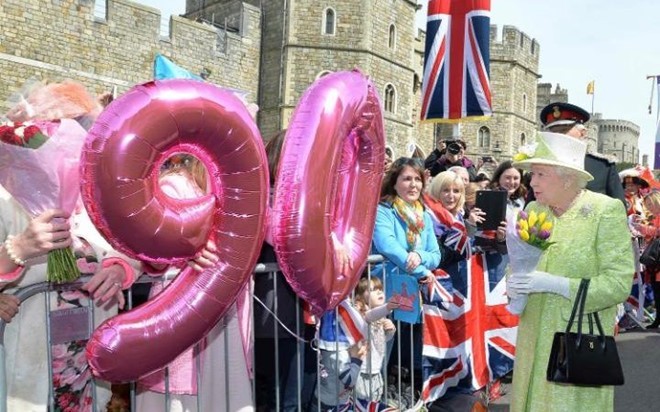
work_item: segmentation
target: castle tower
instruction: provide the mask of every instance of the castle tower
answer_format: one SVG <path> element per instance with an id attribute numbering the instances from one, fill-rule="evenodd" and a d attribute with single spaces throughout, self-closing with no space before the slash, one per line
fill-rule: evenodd
<path id="1" fill-rule="evenodd" d="M 593 121 L 598 126 L 598 152 L 616 157 L 618 162 L 638 163 L 640 154 L 638 146 L 640 131 L 640 127 L 636 124 L 627 120 L 611 119 L 602 119 L 599 114 Z"/>
<path id="2" fill-rule="evenodd" d="M 552 83 L 539 83 L 537 87 L 537 97 L 536 118 L 539 119 L 541 110 L 551 103 L 557 102 L 568 103 L 568 93 L 567 89 L 561 88 L 559 84 L 557 84 L 553 93 L 552 89 Z"/>
<path id="3" fill-rule="evenodd" d="M 373 80 L 384 106 L 386 138 L 396 156 L 408 155 L 418 141 L 426 141 L 419 145 L 427 152 L 433 145 L 430 130 L 425 139 L 416 132 L 417 120 L 414 115 L 421 70 L 421 56 L 415 53 L 417 42 L 414 20 L 417 9 L 416 1 L 410 0 L 392 2 L 379 0 L 341 0 L 322 2 L 311 0 L 255 0 L 251 4 L 260 5 L 262 13 L 262 42 L 259 87 L 259 125 L 266 140 L 281 128 L 286 128 L 293 112 L 303 93 L 317 78 L 331 72 L 359 68 Z M 222 9 L 239 2 L 232 0 L 187 0 L 187 16 L 203 13 L 206 18 L 224 19 Z"/>
<path id="4" fill-rule="evenodd" d="M 262 3 L 264 17 L 260 104 L 263 111 L 259 121 L 265 137 L 287 126 L 292 114 L 304 91 L 319 77 L 330 72 L 359 68 L 373 80 L 384 106 L 385 131 L 388 144 L 393 147 L 396 156 L 404 154 L 406 144 L 413 137 L 413 85 L 416 66 L 420 63 L 414 60 L 414 21 L 416 9 L 416 1 L 385 2 L 376 0 L 346 0 L 327 2 L 308 0 L 271 0 Z"/>

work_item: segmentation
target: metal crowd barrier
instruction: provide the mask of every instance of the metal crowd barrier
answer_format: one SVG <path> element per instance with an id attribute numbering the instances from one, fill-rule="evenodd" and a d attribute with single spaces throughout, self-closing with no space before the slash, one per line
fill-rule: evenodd
<path id="1" fill-rule="evenodd" d="M 402 339 L 410 339 L 410 364 L 406 365 L 412 376 L 409 389 L 405 392 L 400 372 L 394 382 L 389 378 L 387 368 L 383 368 L 383 378 L 385 389 L 384 402 L 401 405 L 404 394 L 409 396 L 409 403 L 414 406 L 420 394 L 415 392 L 413 349 L 414 341 L 411 327 L 409 336 L 400 337 L 401 323 L 396 321 L 398 343 L 392 352 L 396 351 L 398 361 L 397 368 L 401 372 Z M 300 321 L 300 303 L 296 307 L 296 331 L 290 331 L 296 334 L 300 344 L 296 345 L 296 364 L 298 403 L 296 410 L 305 411 L 302 397 L 304 378 L 304 372 L 301 366 L 306 346 L 311 344 L 316 354 L 316 380 L 313 391 L 315 396 L 322 371 L 319 366 L 320 351 L 313 347 L 315 342 L 303 339 L 303 330 Z M 88 281 L 90 277 L 82 277 L 76 282 L 65 284 L 39 283 L 15 289 L 11 291 L 21 302 L 42 293 L 77 290 Z M 7 394 L 4 339 L 6 323 L 0 319 L 0 412 L 7 412 Z M 273 274 L 273 287 L 277 295 L 277 283 L 275 279 L 279 268 L 275 263 L 258 263 L 255 268 L 255 277 L 264 274 Z M 273 355 L 275 363 L 275 376 L 280 376 L 279 353 L 279 328 L 276 321 L 273 326 L 274 340 Z M 148 283 L 153 284 L 171 280 L 174 276 L 155 277 L 143 275 L 136 280 L 136 284 Z M 169 412 L 171 395 L 169 390 L 168 369 L 165 369 L 165 394 L 164 411 Z M 385 261 L 381 255 L 371 255 L 365 274 L 370 277 L 374 265 Z M 130 387 L 130 408 L 132 412 L 136 411 L 136 399 L 137 393 L 136 382 L 131 382 Z M 275 411 L 283 410 L 278 379 L 276 377 L 275 398 Z M 53 381 L 50 337 L 44 344 L 48 345 L 49 382 Z M 256 380 L 253 373 L 252 386 L 253 404 L 256 408 Z M 127 309 L 133 308 L 133 293 L 130 289 L 127 294 Z M 93 411 L 98 411 L 96 400 L 96 382 L 92 388 Z M 89 334 L 93 331 L 94 305 L 90 303 L 91 315 Z M 49 392 L 49 410 L 54 410 L 53 388 Z M 272 311 L 268 310 L 276 319 L 278 314 L 277 299 L 275 299 Z M 396 395 L 390 398 L 387 388 L 392 384 L 396 387 Z M 321 407 L 320 399 L 316 395 L 316 405 L 307 405 L 318 411 Z M 50 317 L 46 315 L 46 326 L 47 336 L 50 336 Z M 228 393 L 228 371 L 225 371 L 225 393 Z M 199 363 L 197 370 L 198 387 L 201 387 L 201 378 Z M 46 313 L 50 312 L 50 299 L 46 299 Z M 371 336 L 369 330 L 366 344 L 369 349 Z M 263 304 L 253 299 L 253 312 L 255 305 Z M 198 396 L 198 411 L 203 401 Z M 225 366 L 229 356 L 225 350 Z M 229 400 L 224 409 L 229 411 Z M 196 351 L 199 354 L 199 346 L 195 345 Z M 251 341 L 254 345 L 254 330 Z M 41 344 L 35 341 L 28 344 Z M 229 342 L 225 341 L 225 349 Z M 386 281 L 382 279 L 385 288 Z M 200 357 L 196 357 L 198 363 Z"/>

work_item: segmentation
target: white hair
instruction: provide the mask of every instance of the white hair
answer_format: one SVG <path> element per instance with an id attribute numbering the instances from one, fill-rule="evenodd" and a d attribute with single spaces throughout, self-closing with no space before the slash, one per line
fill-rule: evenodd
<path id="1" fill-rule="evenodd" d="M 574 186 L 579 189 L 584 189 L 588 183 L 588 179 L 586 175 L 575 170 L 569 168 L 563 167 L 556 167 L 555 169 L 558 176 L 564 178 L 565 184 L 565 188 L 570 188 L 568 187 Z"/>
<path id="2" fill-rule="evenodd" d="M 449 168 L 446 170 L 454 173 L 463 179 L 463 178 L 467 178 L 468 183 L 470 179 L 470 176 L 468 171 L 467 168 L 460 166 L 453 166 Z"/>

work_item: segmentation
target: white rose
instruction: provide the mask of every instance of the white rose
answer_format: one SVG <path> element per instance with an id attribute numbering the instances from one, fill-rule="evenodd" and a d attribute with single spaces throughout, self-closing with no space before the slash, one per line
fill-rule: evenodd
<path id="1" fill-rule="evenodd" d="M 525 145 L 519 148 L 520 152 L 528 156 L 528 157 L 532 157 L 535 155 L 536 149 L 538 145 L 537 143 L 533 143 L 531 144 Z"/>

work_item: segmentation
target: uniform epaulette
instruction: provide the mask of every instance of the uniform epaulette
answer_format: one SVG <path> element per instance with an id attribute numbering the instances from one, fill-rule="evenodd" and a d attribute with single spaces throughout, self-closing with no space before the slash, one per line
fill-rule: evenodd
<path id="1" fill-rule="evenodd" d="M 615 164 L 617 161 L 617 157 L 612 155 L 605 154 L 597 152 L 588 152 L 587 155 L 590 155 L 597 159 L 607 161 L 608 163 Z"/>

